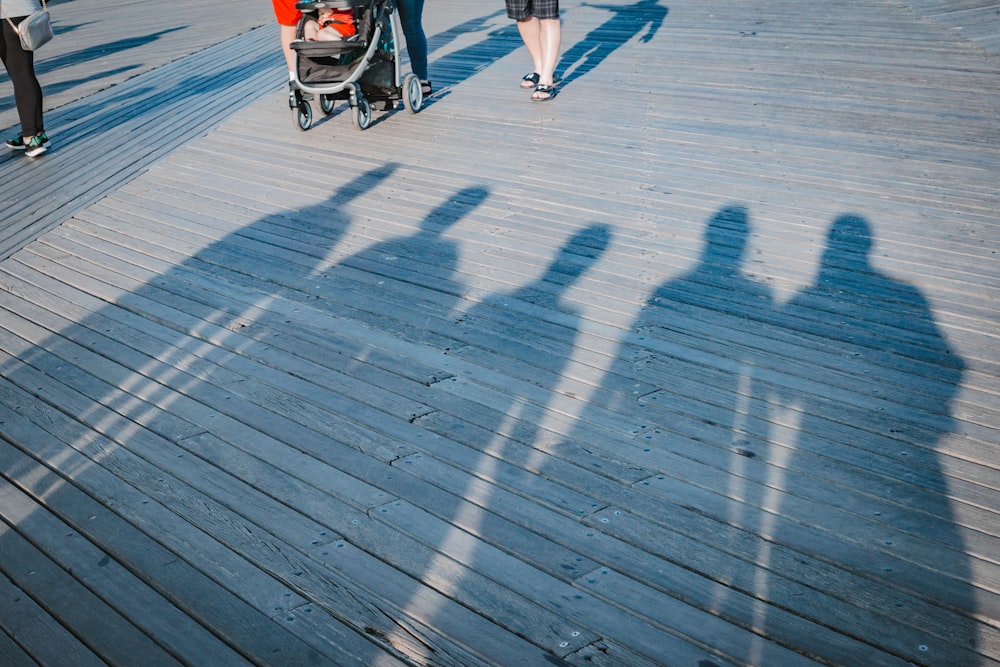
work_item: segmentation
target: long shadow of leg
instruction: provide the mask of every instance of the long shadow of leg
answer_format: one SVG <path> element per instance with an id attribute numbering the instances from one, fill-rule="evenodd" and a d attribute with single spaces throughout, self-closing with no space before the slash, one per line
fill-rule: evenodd
<path id="1" fill-rule="evenodd" d="M 616 50 L 645 29 L 646 33 L 642 38 L 642 42 L 649 42 L 660 28 L 668 12 L 668 8 L 659 4 L 659 0 L 640 0 L 634 4 L 624 6 L 583 3 L 583 6 L 611 11 L 614 15 L 604 23 L 589 33 L 561 56 L 557 71 L 562 73 L 562 83 L 563 87 L 588 73 L 598 66 Z"/>

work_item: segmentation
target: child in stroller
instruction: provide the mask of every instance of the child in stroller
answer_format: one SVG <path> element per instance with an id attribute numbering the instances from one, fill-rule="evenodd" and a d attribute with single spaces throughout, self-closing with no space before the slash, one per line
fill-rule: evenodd
<path id="1" fill-rule="evenodd" d="M 422 85 L 414 73 L 402 75 L 398 47 L 399 26 L 395 11 L 395 0 L 305 0 L 295 4 L 302 15 L 296 30 L 296 40 L 290 44 L 296 58 L 290 85 L 289 107 L 294 111 L 297 126 L 304 131 L 312 126 L 312 108 L 309 102 L 318 96 L 324 114 L 332 113 L 336 100 L 348 99 L 352 112 L 352 119 L 358 129 L 366 129 L 372 121 L 372 102 L 381 103 L 383 111 L 393 109 L 401 98 L 406 109 L 414 113 L 419 111 L 423 103 Z M 308 40 L 307 35 L 315 28 L 320 28 L 320 13 L 329 10 L 349 14 L 357 33 L 332 40 Z M 331 24 L 342 29 L 346 24 Z"/>
<path id="2" fill-rule="evenodd" d="M 307 19 L 303 26 L 303 36 L 308 41 L 338 41 L 357 34 L 353 9 L 339 9 L 331 7 L 318 8 L 316 19 Z"/>

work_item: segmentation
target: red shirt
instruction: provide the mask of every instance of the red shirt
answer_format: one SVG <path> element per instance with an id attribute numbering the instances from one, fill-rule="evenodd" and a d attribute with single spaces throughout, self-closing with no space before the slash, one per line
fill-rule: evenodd
<path id="1" fill-rule="evenodd" d="M 322 15 L 319 21 L 321 29 L 328 27 L 332 28 L 343 36 L 348 36 L 356 34 L 357 30 L 355 24 L 353 10 L 349 9 L 330 9 L 328 14 Z"/>

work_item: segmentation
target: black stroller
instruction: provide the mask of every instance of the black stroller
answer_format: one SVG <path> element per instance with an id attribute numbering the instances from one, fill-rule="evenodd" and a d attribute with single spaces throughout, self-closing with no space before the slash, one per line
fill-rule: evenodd
<path id="1" fill-rule="evenodd" d="M 393 109 L 401 98 L 407 111 L 415 113 L 421 109 L 423 102 L 422 85 L 413 72 L 402 76 L 399 55 L 398 24 L 395 11 L 395 0 L 317 0 L 297 3 L 296 7 L 303 13 L 296 30 L 296 40 L 291 43 L 296 63 L 290 83 L 289 104 L 294 113 L 297 127 L 304 131 L 311 127 L 313 120 L 311 101 L 317 96 L 324 114 L 332 113 L 337 100 L 349 100 L 354 126 L 363 131 L 372 123 L 373 104 L 380 104 L 384 112 Z M 316 20 L 320 9 L 352 10 L 357 33 L 335 41 L 305 41 L 304 32 L 306 22 L 311 19 Z"/>

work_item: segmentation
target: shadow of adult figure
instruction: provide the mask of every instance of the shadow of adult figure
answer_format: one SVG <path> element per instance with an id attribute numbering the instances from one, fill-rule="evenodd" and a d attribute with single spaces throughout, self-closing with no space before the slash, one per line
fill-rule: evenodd
<path id="1" fill-rule="evenodd" d="M 601 25 L 593 30 L 563 54 L 556 69 L 562 75 L 561 86 L 565 86 L 588 73 L 598 66 L 616 50 L 645 29 L 645 34 L 640 38 L 643 43 L 649 43 L 658 31 L 668 13 L 668 8 L 660 4 L 658 0 L 639 0 L 633 4 L 629 5 L 596 4 L 584 2 L 582 6 L 611 11 L 613 16 Z"/>
<path id="2" fill-rule="evenodd" d="M 815 284 L 801 291 L 785 306 L 781 319 L 784 341 L 803 348 L 785 357 L 785 372 L 780 380 L 787 423 L 797 423 L 786 444 L 791 448 L 776 540 L 832 564 L 842 579 L 829 587 L 859 609 L 855 622 L 881 613 L 898 627 L 859 630 L 876 644 L 888 634 L 903 645 L 887 648 L 919 664 L 979 664 L 971 652 L 977 644 L 976 624 L 970 617 L 977 612 L 963 536 L 955 523 L 946 474 L 937 449 L 954 427 L 951 405 L 962 380 L 964 364 L 939 329 L 926 299 L 917 288 L 882 272 L 872 264 L 873 231 L 867 220 L 853 213 L 839 216 L 831 225 Z"/>
<path id="3" fill-rule="evenodd" d="M 531 563 L 539 557 L 534 548 L 544 549 L 531 533 L 531 516 L 523 511 L 530 497 L 541 503 L 559 503 L 561 498 L 540 472 L 551 459 L 551 439 L 540 436 L 547 411 L 552 409 L 556 385 L 575 350 L 582 314 L 579 306 L 565 298 L 574 285 L 602 256 L 612 241 L 612 230 L 608 225 L 594 224 L 577 231 L 561 246 L 540 277 L 516 289 L 486 295 L 479 303 L 457 315 L 456 335 L 461 344 L 448 354 L 482 368 L 493 370 L 515 380 L 493 390 L 497 397 L 473 411 L 437 411 L 421 418 L 420 425 L 448 439 L 439 443 L 427 442 L 426 447 L 440 447 L 440 457 L 466 469 L 468 474 L 439 480 L 459 502 L 451 512 L 449 534 L 438 537 L 439 542 L 463 541 L 465 532 L 488 544 L 506 550 L 526 550 L 518 556 Z M 545 635 L 519 605 L 489 609 L 501 624 L 534 639 Z M 483 479 L 502 479 L 503 495 L 483 489 Z M 452 580 L 455 592 L 467 596 L 476 587 Z M 511 543 L 511 522 L 530 528 Z M 516 591 L 533 584 L 515 579 L 502 582 Z M 466 564 L 478 571 L 476 551 L 466 553 Z M 435 560 L 426 566 L 427 574 L 442 566 Z M 474 607 L 482 602 L 472 598 L 459 600 Z M 568 509 L 580 514 L 581 508 L 573 507 Z"/>
<path id="4" fill-rule="evenodd" d="M 581 315 L 578 307 L 565 299 L 566 294 L 584 273 L 599 260 L 611 242 L 613 230 L 605 224 L 594 224 L 579 230 L 566 241 L 543 273 L 535 280 L 513 291 L 487 295 L 481 303 L 460 314 L 457 334 L 467 345 L 450 352 L 492 369 L 498 369 L 543 387 L 553 386 L 572 357 Z M 518 434 L 517 440 L 531 448 L 539 417 L 547 403 L 536 396 L 530 400 L 512 399 L 511 406 L 496 410 L 497 418 L 510 420 Z M 487 433 L 511 432 L 494 424 L 485 424 Z"/>
<path id="5" fill-rule="evenodd" d="M 705 225 L 703 246 L 695 266 L 663 283 L 653 292 L 632 328 L 641 342 L 628 354 L 619 354 L 622 373 L 645 385 L 646 395 L 633 402 L 631 412 L 667 436 L 649 437 L 662 448 L 652 456 L 658 472 L 670 472 L 685 481 L 672 490 L 678 502 L 689 501 L 705 514 L 737 526 L 752 524 L 754 515 L 744 502 L 759 498 L 762 489 L 752 483 L 749 459 L 767 456 L 766 407 L 758 397 L 760 359 L 766 355 L 768 341 L 763 334 L 774 307 L 771 288 L 748 275 L 744 268 L 752 231 L 748 210 L 743 205 L 729 205 L 719 208 Z M 720 530 L 715 544 L 722 548 L 737 539 Z"/>
<path id="6" fill-rule="evenodd" d="M 704 243 L 695 263 L 685 272 L 670 278 L 652 291 L 616 352 L 615 358 L 603 380 L 601 400 L 591 400 L 593 415 L 582 420 L 580 429 L 607 421 L 601 416 L 609 411 L 632 424 L 629 437 L 656 444 L 635 455 L 635 447 L 619 448 L 612 436 L 603 455 L 611 460 L 641 466 L 646 472 L 665 471 L 678 464 L 676 453 L 698 462 L 701 486 L 725 490 L 733 483 L 730 479 L 730 457 L 762 447 L 758 421 L 747 412 L 757 409 L 752 397 L 757 357 L 761 354 L 760 323 L 769 317 L 773 307 L 771 289 L 746 274 L 743 267 L 752 231 L 747 208 L 735 204 L 721 207 L 711 216 L 703 232 Z M 581 430 L 577 440 L 601 442 L 601 438 Z"/>
<path id="7" fill-rule="evenodd" d="M 651 385 L 667 388 L 679 399 L 685 396 L 711 396 L 714 424 L 720 428 L 718 434 L 707 439 L 728 449 L 731 445 L 751 449 L 756 422 L 747 418 L 755 369 L 762 344 L 752 323 L 766 320 L 773 308 L 773 295 L 765 284 L 748 276 L 744 269 L 751 233 L 749 214 L 742 205 L 729 205 L 720 208 L 707 223 L 704 232 L 704 243 L 697 263 L 688 271 L 665 282 L 654 291 L 632 329 L 652 344 L 640 366 Z M 686 390 L 681 388 L 685 382 L 695 382 Z M 672 399 L 665 396 L 665 402 L 668 406 Z M 700 387 L 711 389 L 708 395 Z"/>
<path id="8" fill-rule="evenodd" d="M 109 53 L 119 53 L 126 50 L 142 48 L 182 28 L 170 28 L 142 36 L 119 40 L 98 46 L 38 59 L 35 66 L 38 76 L 47 75 L 65 68 L 70 65 L 78 66 L 82 63 L 103 58 Z M 118 77 L 132 70 L 139 69 L 141 65 L 128 64 L 99 71 L 89 72 L 84 76 L 73 80 L 62 77 L 50 77 L 56 79 L 45 84 L 44 91 L 47 98 L 73 88 L 78 85 L 108 77 Z M 3 95 L 0 99 L 0 112 L 13 108 L 13 96 Z M 6 89 L 10 89 L 5 79 L 10 79 L 5 70 L 0 70 L 0 84 Z M 58 33 L 62 36 L 74 27 L 59 25 Z"/>
<path id="9" fill-rule="evenodd" d="M 448 347 L 450 338 L 437 332 L 449 328 L 441 323 L 428 325 L 428 321 L 447 318 L 465 291 L 465 286 L 456 279 L 459 251 L 459 244 L 444 234 L 488 198 L 490 192 L 484 187 L 469 187 L 458 191 L 431 211 L 421 222 L 418 230 L 413 234 L 381 241 L 339 261 L 323 273 L 324 291 L 332 294 L 343 290 L 378 295 L 379 306 L 369 311 L 355 307 L 350 310 L 352 317 L 406 340 Z M 396 302 L 397 308 L 385 307 L 387 302 Z"/>
<path id="10" fill-rule="evenodd" d="M 167 28 L 158 31 L 108 42 L 83 49 L 79 49 L 49 58 L 39 59 L 40 72 L 47 72 L 57 70 L 72 65 L 77 65 L 94 60 L 101 60 L 111 54 L 119 53 L 133 49 L 142 49 L 157 41 L 175 32 L 184 31 L 184 26 Z M 58 29 L 60 36 L 65 34 L 63 26 Z M 67 27 L 67 31 L 72 30 L 72 27 Z"/>
<path id="11" fill-rule="evenodd" d="M 122 318 L 124 326 L 140 328 L 145 319 L 155 322 L 132 343 L 154 360 L 192 354 L 223 367 L 254 339 L 256 345 L 310 334 L 310 325 L 288 319 L 301 304 L 328 310 L 333 308 L 317 301 L 313 275 L 340 241 L 351 222 L 346 206 L 395 174 L 397 165 L 388 163 L 372 169 L 343 184 L 324 201 L 298 209 L 272 213 L 220 237 L 145 284 L 116 296 L 113 304 L 89 316 L 75 319 L 61 334 L 72 341 L 93 339 L 87 330 L 102 331 L 109 319 Z M 111 390 L 105 395 L 93 395 L 94 399 L 108 405 L 125 404 L 149 411 L 140 417 L 138 411 L 131 415 L 135 421 L 154 427 L 161 412 L 170 420 L 170 404 L 133 402 L 125 386 L 142 386 L 142 378 L 106 376 Z M 165 248 L 186 248 L 204 238 L 181 223 L 162 224 L 149 235 Z M 145 204 L 137 203 L 136 221 L 120 224 L 122 236 L 143 235 L 145 219 L 139 212 Z M 108 366 L 108 373 L 139 374 L 128 365 L 126 354 L 121 367 Z M 168 212 L 175 205 L 168 197 L 166 202 L 149 204 Z M 186 382 L 199 386 L 203 383 L 194 373 Z M 159 313 L 157 304 L 165 304 L 167 317 Z M 155 376 L 149 377 L 150 386 L 161 380 Z"/>
<path id="12" fill-rule="evenodd" d="M 657 559 L 632 568 L 616 563 L 622 574 L 663 592 L 665 607 L 679 597 L 691 605 L 692 618 L 703 612 L 733 624 L 724 642 L 706 623 L 704 633 L 693 638 L 708 645 L 725 644 L 730 654 L 754 664 L 780 664 L 782 650 L 760 636 L 738 630 L 754 622 L 748 614 L 767 607 L 745 590 L 761 572 L 752 566 L 760 542 L 747 537 L 760 521 L 757 508 L 766 489 L 757 482 L 759 465 L 768 458 L 767 405 L 761 398 L 759 367 L 771 344 L 767 334 L 775 312 L 771 288 L 747 273 L 745 265 L 752 237 L 751 219 L 746 207 L 735 203 L 721 207 L 712 214 L 703 230 L 703 244 L 688 270 L 669 277 L 652 291 L 620 343 L 596 393 L 571 433 L 569 441 L 581 443 L 595 460 L 588 469 L 607 478 L 591 483 L 596 502 L 622 509 L 589 517 L 588 526 L 616 534 L 619 514 L 630 514 L 632 529 L 620 535 Z M 665 647 L 649 657 L 670 665 L 676 657 Z M 582 550 L 581 555 L 600 562 L 609 555 Z"/>
<path id="13" fill-rule="evenodd" d="M 143 651 L 148 642 L 152 661 L 203 660 L 223 665 L 237 653 L 224 642 L 254 655 L 281 655 L 292 664 L 320 664 L 325 656 L 271 619 L 289 589 L 277 580 L 288 561 L 270 558 L 296 539 L 295 525 L 271 517 L 285 512 L 278 503 L 256 503 L 251 460 L 290 454 L 261 434 L 286 430 L 282 443 L 328 442 L 290 418 L 277 394 L 242 376 L 250 363 L 266 375 L 277 369 L 291 377 L 300 348 L 295 338 L 301 327 L 294 319 L 312 286 L 312 274 L 350 226 L 347 204 L 376 187 L 396 170 L 392 163 L 364 172 L 315 204 L 265 215 L 197 249 L 213 233 L 211 213 L 189 216 L 189 202 L 166 189 L 161 198 L 123 193 L 109 198 L 125 208 L 103 236 L 93 216 L 80 218 L 72 231 L 53 236 L 0 268 L 6 282 L 28 291 L 52 290 L 45 306 L 32 309 L 39 322 L 9 312 L 5 320 L 1 397 L 4 409 L 12 408 L 25 435 L 0 447 L 6 455 L 16 446 L 22 474 L 51 467 L 55 481 L 42 499 L 85 543 L 60 550 L 68 572 L 94 564 L 130 570 L 136 577 L 117 577 L 117 593 L 143 601 L 178 627 L 153 640 L 108 606 L 107 632 L 96 632 L 77 611 L 63 615 L 69 630 L 111 661 L 128 662 L 127 649 Z M 78 608 L 95 597 L 85 584 L 67 577 L 69 584 L 40 583 L 32 593 L 43 608 L 66 609 L 69 592 Z M 194 546 L 206 538 L 203 529 L 229 550 Z M 77 512 L 81 497 L 94 507 L 95 516 Z M 149 224 L 147 207 L 157 207 L 160 224 Z M 228 637 L 221 642 L 192 618 Z M 36 333 L 27 339 L 11 335 L 6 330 Z M 103 280 L 92 276 L 95 266 L 104 266 Z M 267 525 L 267 530 L 243 532 L 250 525 Z M 154 564 L 171 561 L 172 574 Z M 28 571 L 33 563 L 22 559 L 17 568 Z M 184 598 L 183 614 L 170 603 Z M 48 566 L 43 555 L 35 553 L 39 566 Z M 114 242 L 141 236 L 136 244 Z M 213 584 L 197 572 L 212 572 Z M 260 566 L 247 569 L 247 557 Z"/>

